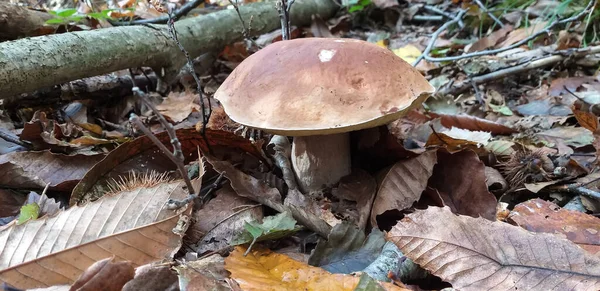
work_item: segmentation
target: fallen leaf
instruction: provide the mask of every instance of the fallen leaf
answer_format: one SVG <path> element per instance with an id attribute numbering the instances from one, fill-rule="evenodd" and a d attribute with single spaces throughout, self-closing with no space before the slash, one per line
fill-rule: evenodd
<path id="1" fill-rule="evenodd" d="M 453 211 L 457 213 L 474 217 L 482 217 L 491 220 L 495 220 L 496 214 L 496 207 L 497 201 L 494 195 L 489 192 L 486 182 L 485 167 L 475 152 L 468 150 L 452 154 L 441 151 L 438 151 L 438 161 L 429 180 L 429 186 L 438 190 L 444 205 L 449 206 Z"/>
<path id="2" fill-rule="evenodd" d="M 411 207 L 414 202 L 418 201 L 427 186 L 427 183 L 433 172 L 433 168 L 437 162 L 437 156 L 436 151 L 428 151 L 414 158 L 397 162 L 387 172 L 379 184 L 378 191 L 371 212 L 371 224 L 377 227 L 377 216 L 389 210 L 396 210 L 401 211 Z"/>
<path id="3" fill-rule="evenodd" d="M 560 127 L 556 127 L 545 131 L 539 132 L 535 135 L 539 139 L 545 142 L 547 146 L 556 148 L 558 142 L 562 142 L 566 145 L 571 146 L 577 148 L 592 144 L 594 140 L 593 134 L 588 130 L 582 127 L 566 126 L 562 126 Z"/>
<path id="4" fill-rule="evenodd" d="M 496 44 L 510 32 L 514 29 L 512 25 L 507 25 L 492 33 L 485 37 L 481 38 L 469 47 L 466 52 L 469 53 L 473 52 L 480 51 L 496 46 Z"/>
<path id="5" fill-rule="evenodd" d="M 349 175 L 341 178 L 337 187 L 332 190 L 332 195 L 339 199 L 348 200 L 356 202 L 356 207 L 358 211 L 358 219 L 355 220 L 358 227 L 364 230 L 366 227 L 369 220 L 369 216 L 377 190 L 377 184 L 375 179 L 366 171 L 359 169 L 352 169 L 352 173 Z"/>
<path id="6" fill-rule="evenodd" d="M 326 240 L 322 239 L 318 242 L 308 261 L 309 265 L 320 267 L 331 273 L 336 273 L 349 274 L 355 272 L 362 271 L 370 264 L 378 258 L 385 243 L 384 234 L 375 227 L 368 237 L 357 227 L 346 222 L 342 222 L 334 227 Z"/>
<path id="7" fill-rule="evenodd" d="M 451 115 L 445 114 L 429 113 L 428 116 L 432 119 L 437 118 L 441 118 L 441 124 L 445 127 L 450 128 L 455 127 L 461 129 L 472 131 L 479 131 L 488 132 L 494 135 L 508 135 L 519 132 L 517 130 L 495 122 L 473 116 L 463 114 L 459 114 Z"/>
<path id="8" fill-rule="evenodd" d="M 209 290 L 213 291 L 240 290 L 227 285 L 224 281 L 228 279 L 229 275 L 224 266 L 224 259 L 220 254 L 215 254 L 205 258 L 193 261 L 188 261 L 173 268 L 178 272 L 179 282 L 179 289 L 189 291 L 202 291 Z"/>
<path id="9" fill-rule="evenodd" d="M 302 227 L 296 226 L 296 222 L 289 212 L 285 212 L 266 217 L 260 223 L 256 221 L 247 221 L 244 225 L 245 230 L 236 237 L 231 243 L 232 245 L 249 244 L 248 252 L 256 242 L 267 240 L 272 240 L 286 237 L 299 231 Z"/>
<path id="10" fill-rule="evenodd" d="M 248 291 L 273 291 L 277 290 L 304 291 L 335 290 L 343 291 L 346 290 L 353 291 L 360 281 L 359 277 L 355 277 L 350 275 L 336 274 L 332 274 L 320 268 L 310 266 L 301 262 L 295 261 L 284 255 L 275 253 L 269 251 L 257 250 L 251 251 L 247 256 L 243 256 L 245 249 L 241 247 L 236 247 L 232 253 L 225 259 L 225 268 L 231 273 L 231 277 L 237 281 L 242 289 Z M 405 288 L 396 286 L 390 283 L 382 282 L 381 285 L 386 290 L 410 290 Z"/>
<path id="11" fill-rule="evenodd" d="M 506 36 L 506 39 L 497 45 L 496 44 L 496 48 L 504 48 L 523 40 L 532 35 L 538 32 L 543 30 L 548 24 L 548 22 L 544 21 L 531 24 L 529 27 L 520 28 L 512 31 Z"/>
<path id="12" fill-rule="evenodd" d="M 421 50 L 416 47 L 412 45 L 408 44 L 407 46 L 391 50 L 395 53 L 394 54 L 401 58 L 405 61 L 412 64 L 422 53 Z M 396 2 L 395 0 L 392 1 Z"/>
<path id="13" fill-rule="evenodd" d="M 533 234 L 521 228 L 497 221 L 492 222 L 482 218 L 476 218 L 453 214 L 449 208 L 430 207 L 425 210 L 419 210 L 409 215 L 395 226 L 387 235 L 388 239 L 397 244 L 404 254 L 435 275 L 452 284 L 453 288 L 466 291 L 475 290 L 598 290 L 600 286 L 600 257 L 594 256 L 584 251 L 574 243 L 551 234 Z"/>
<path id="14" fill-rule="evenodd" d="M 201 209 L 194 212 L 194 222 L 191 226 L 186 238 L 189 243 L 195 245 L 194 249 L 199 253 L 203 253 L 221 249 L 228 247 L 231 241 L 236 235 L 244 230 L 243 226 L 245 221 L 256 220 L 262 219 L 263 215 L 262 207 L 254 207 L 260 205 L 247 198 L 239 196 L 233 189 L 230 184 L 226 184 L 216 191 L 216 197 L 212 199 Z"/>
<path id="15" fill-rule="evenodd" d="M 80 154 L 70 155 L 58 154 L 47 151 L 43 151 L 37 152 L 30 151 L 26 152 L 15 152 L 3 155 L 0 155 L 0 172 L 4 173 L 0 179 L 0 184 L 6 187 L 17 188 L 35 188 L 44 189 L 47 183 L 51 189 L 57 191 L 70 192 L 89 169 L 105 157 L 105 154 L 87 155 Z"/>
<path id="16" fill-rule="evenodd" d="M 195 103 L 195 99 L 199 98 L 197 94 L 189 91 L 177 92 L 172 91 L 162 103 L 156 106 L 159 112 L 164 115 L 171 119 L 173 122 L 178 123 L 182 121 L 189 116 L 190 113 L 194 111 L 201 111 L 200 105 Z"/>
<path id="17" fill-rule="evenodd" d="M 536 232 L 552 233 L 561 237 L 566 238 L 580 246 L 587 251 L 593 254 L 600 254 L 600 240 L 597 239 L 600 234 L 600 219 L 591 215 L 576 211 L 564 209 L 553 203 L 536 198 L 516 205 L 507 218 L 508 222 L 521 227 L 529 231 Z"/>
<path id="18" fill-rule="evenodd" d="M 135 277 L 124 285 L 122 289 L 123 291 L 127 291 L 148 290 L 146 291 L 172 290 L 173 286 L 178 286 L 177 278 L 170 266 L 164 266 L 152 264 L 148 264 L 136 268 Z"/>
<path id="19" fill-rule="evenodd" d="M 188 217 L 191 207 L 174 210 L 168 209 L 165 203 L 168 199 L 182 199 L 188 196 L 183 181 L 164 183 L 151 188 L 146 188 L 104 197 L 94 202 L 79 206 L 74 206 L 51 217 L 44 217 L 19 225 L 9 224 L 0 229 L 0 243 L 3 247 L 3 251 L 0 255 L 0 281 L 19 288 L 31 288 L 72 283 L 88 267 L 98 260 L 114 255 L 118 261 L 128 260 L 136 266 L 163 259 L 172 257 L 181 245 L 181 234 L 177 234 L 173 231 L 181 218 Z M 63 272 L 59 273 L 54 271 L 59 265 Z"/>
<path id="20" fill-rule="evenodd" d="M 566 94 L 570 94 L 570 92 L 577 92 L 577 89 L 583 85 L 583 84 L 587 84 L 598 83 L 598 81 L 595 77 L 587 76 L 580 76 L 578 77 L 560 78 L 552 80 L 550 87 L 548 90 L 548 95 L 551 97 L 557 97 Z"/>
<path id="21" fill-rule="evenodd" d="M 95 263 L 86 269 L 77 280 L 71 285 L 71 290 L 91 291 L 93 290 L 120 291 L 127 282 L 133 279 L 135 271 L 131 263 L 127 262 L 114 262 L 114 257 L 102 260 Z"/>
<path id="22" fill-rule="evenodd" d="M 453 127 L 449 130 L 444 130 L 440 132 L 435 132 L 429 136 L 426 145 L 428 147 L 433 147 L 435 146 L 442 147 L 451 152 L 458 152 L 467 149 L 477 150 L 483 147 L 488 143 L 492 136 L 489 132 L 477 131 L 471 131 Z"/>

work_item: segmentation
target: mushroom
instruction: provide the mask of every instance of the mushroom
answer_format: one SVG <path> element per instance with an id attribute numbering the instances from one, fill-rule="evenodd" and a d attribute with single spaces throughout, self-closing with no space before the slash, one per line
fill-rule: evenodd
<path id="1" fill-rule="evenodd" d="M 419 106 L 434 92 L 434 88 L 416 69 L 389 50 L 364 41 L 349 39 L 323 38 L 304 38 L 273 43 L 250 56 L 237 66 L 216 92 L 214 97 L 219 100 L 228 116 L 233 120 L 243 125 L 270 133 L 294 137 L 292 149 L 292 165 L 297 177 L 300 190 L 305 193 L 336 184 L 344 176 L 350 174 L 351 164 L 349 132 L 383 125 L 401 117 L 411 109 Z"/>

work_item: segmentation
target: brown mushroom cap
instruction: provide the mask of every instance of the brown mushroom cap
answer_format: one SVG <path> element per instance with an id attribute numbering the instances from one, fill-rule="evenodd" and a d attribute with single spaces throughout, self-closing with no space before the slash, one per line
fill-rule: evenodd
<path id="1" fill-rule="evenodd" d="M 399 118 L 409 110 L 419 105 L 435 90 L 422 75 L 409 64 L 388 50 L 367 42 L 349 39 L 317 38 L 304 38 L 273 43 L 252 55 L 240 63 L 215 93 L 215 98 L 219 100 L 231 119 L 249 127 L 261 129 L 271 133 L 292 136 L 321 135 L 339 133 L 379 126 Z"/>

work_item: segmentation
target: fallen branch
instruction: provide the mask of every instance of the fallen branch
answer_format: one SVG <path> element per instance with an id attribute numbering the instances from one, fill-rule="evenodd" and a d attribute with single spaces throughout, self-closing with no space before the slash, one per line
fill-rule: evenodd
<path id="1" fill-rule="evenodd" d="M 29 9 L 25 7 L 14 5 L 7 1 L 0 1 L 0 41 L 5 40 L 11 40 L 34 35 L 39 35 L 39 30 L 44 26 L 46 21 L 54 17 L 47 13 Z"/>
<path id="2" fill-rule="evenodd" d="M 475 0 L 476 3 L 484 13 L 486 13 L 499 27 L 504 28 L 504 24 L 492 13 L 490 12 L 480 0 Z"/>
<path id="3" fill-rule="evenodd" d="M 438 93 L 455 95 L 464 92 L 473 86 L 473 84 L 480 84 L 503 78 L 511 75 L 518 74 L 531 70 L 555 64 L 570 58 L 580 58 L 592 54 L 600 53 L 600 46 L 594 46 L 580 49 L 556 51 L 555 54 L 543 57 L 533 61 L 524 63 L 516 66 L 500 70 L 483 75 L 470 78 L 470 82 L 465 82 L 461 85 L 456 87 L 451 87 L 445 90 L 442 90 Z"/>
<path id="4" fill-rule="evenodd" d="M 434 6 L 430 5 L 424 5 L 423 8 L 429 11 L 434 13 L 439 14 L 451 20 L 455 18 L 452 14 L 442 10 Z M 458 26 L 462 29 L 465 26 L 463 21 L 461 20 L 463 19 L 459 19 L 457 22 Z"/>
<path id="5" fill-rule="evenodd" d="M 445 24 L 433 34 L 428 45 L 429 50 L 426 49 L 412 65 L 415 66 L 423 59 L 424 59 L 430 62 L 444 62 L 453 61 L 470 58 L 481 56 L 496 54 L 513 49 L 525 44 L 543 34 L 549 34 L 553 28 L 557 26 L 557 25 L 569 23 L 577 20 L 590 12 L 595 6 L 597 0 L 590 0 L 586 8 L 579 13 L 571 17 L 562 20 L 558 19 L 554 21 L 544 29 L 533 34 L 528 37 L 509 46 L 502 48 L 491 50 L 485 50 L 456 56 L 446 57 L 431 57 L 429 54 L 433 45 L 441 33 L 450 26 Z M 452 24 L 459 21 L 455 18 L 448 23 Z"/>
<path id="6" fill-rule="evenodd" d="M 452 21 L 447 22 L 439 28 L 433 33 L 429 42 L 426 48 L 423 52 L 413 63 L 413 67 L 416 67 L 420 62 L 422 60 L 427 57 L 433 48 L 434 45 L 436 41 L 440 34 L 444 31 L 450 26 L 463 20 L 462 19 L 462 18 L 467 11 L 468 10 L 461 10 L 457 15 L 453 17 Z"/>
<path id="7" fill-rule="evenodd" d="M 143 67 L 150 67 L 167 82 L 173 80 L 187 60 L 169 36 L 166 25 L 150 25 L 148 26 L 127 26 L 38 37 L 0 43 L 0 99 L 77 79 L 100 75 L 128 68 Z M 203 53 L 218 51 L 228 44 L 244 38 L 236 10 L 223 10 L 211 14 L 180 20 L 175 25 L 181 43 L 193 59 Z M 278 14 L 271 2 L 261 2 L 239 6 L 240 13 L 245 17 L 254 16 L 251 34 L 258 35 L 278 29 L 280 24 Z M 295 4 L 290 12 L 291 21 L 298 26 L 304 26 L 311 23 L 312 15 L 318 15 L 324 19 L 328 19 L 334 15 L 338 7 L 332 0 L 303 0 Z"/>
<path id="8" fill-rule="evenodd" d="M 126 26 L 131 25 L 154 24 L 166 24 L 169 20 L 169 16 L 168 15 L 150 19 L 144 19 L 128 21 L 108 21 L 114 26 Z M 205 2 L 204 0 L 193 0 L 180 7 L 180 8 L 173 12 L 172 19 L 176 21 L 177 20 L 186 15 L 191 11 L 201 4 Z"/>

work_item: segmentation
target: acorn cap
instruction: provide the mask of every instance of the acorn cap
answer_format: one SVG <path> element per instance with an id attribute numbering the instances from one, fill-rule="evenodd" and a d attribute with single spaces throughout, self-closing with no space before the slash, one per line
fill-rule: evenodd
<path id="1" fill-rule="evenodd" d="M 413 67 L 389 50 L 364 41 L 349 39 L 321 38 L 305 38 L 292 40 L 281 41 L 271 44 L 250 56 L 238 65 L 213 96 L 223 104 L 225 111 L 232 120 L 249 127 L 261 129 L 270 133 L 291 136 L 325 135 L 346 132 L 383 125 L 401 117 L 409 110 L 418 106 L 435 91 L 434 87 Z"/>

